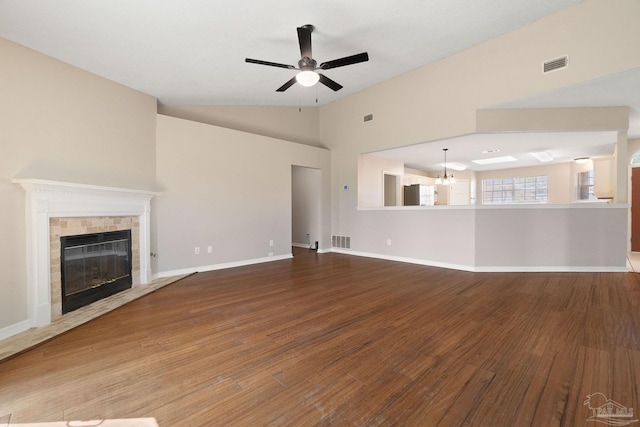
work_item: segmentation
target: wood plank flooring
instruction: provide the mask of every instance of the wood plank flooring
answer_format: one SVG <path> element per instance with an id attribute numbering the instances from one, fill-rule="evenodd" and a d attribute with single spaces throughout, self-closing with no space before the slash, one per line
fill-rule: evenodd
<path id="1" fill-rule="evenodd" d="M 295 426 L 318 425 L 363 426 L 586 426 L 594 411 L 583 404 L 591 394 L 598 392 L 628 408 L 640 409 L 640 280 L 635 273 L 472 273 L 336 254 L 319 254 L 295 248 L 294 259 L 193 275 L 130 303 L 0 364 L 0 415 L 12 414 L 11 423 L 21 423 L 87 419 L 155 417 L 160 426 Z"/>

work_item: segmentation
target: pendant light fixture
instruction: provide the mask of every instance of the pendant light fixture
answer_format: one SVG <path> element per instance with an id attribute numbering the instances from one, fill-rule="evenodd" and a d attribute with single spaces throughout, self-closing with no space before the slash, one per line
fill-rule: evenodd
<path id="1" fill-rule="evenodd" d="M 451 175 L 447 175 L 446 155 L 447 155 L 448 148 L 443 148 L 444 154 L 444 174 L 442 178 L 440 175 L 438 175 L 435 182 L 436 185 L 446 185 L 453 184 L 456 182 L 454 177 L 451 173 Z"/>

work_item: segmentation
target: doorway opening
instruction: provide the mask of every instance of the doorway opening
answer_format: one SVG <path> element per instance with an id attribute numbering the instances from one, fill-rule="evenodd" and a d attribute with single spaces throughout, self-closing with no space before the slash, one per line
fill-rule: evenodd
<path id="1" fill-rule="evenodd" d="M 303 247 L 312 250 L 318 250 L 322 247 L 321 230 L 321 214 L 322 174 L 321 169 L 292 165 L 292 247 Z"/>
<path id="2" fill-rule="evenodd" d="M 399 203 L 399 199 L 398 197 L 399 193 L 398 189 L 400 180 L 398 175 L 388 173 L 384 172 L 383 175 L 384 184 L 383 185 L 384 202 L 383 206 L 397 206 L 403 203 Z"/>

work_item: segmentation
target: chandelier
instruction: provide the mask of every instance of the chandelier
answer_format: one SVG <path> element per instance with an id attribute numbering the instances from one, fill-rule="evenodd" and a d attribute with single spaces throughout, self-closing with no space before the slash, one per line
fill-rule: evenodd
<path id="1" fill-rule="evenodd" d="M 443 149 L 444 153 L 444 174 L 442 177 L 438 175 L 435 181 L 436 186 L 437 185 L 446 185 L 453 184 L 456 182 L 454 177 L 453 174 L 447 176 L 446 156 L 448 149 L 449 148 L 445 148 Z"/>

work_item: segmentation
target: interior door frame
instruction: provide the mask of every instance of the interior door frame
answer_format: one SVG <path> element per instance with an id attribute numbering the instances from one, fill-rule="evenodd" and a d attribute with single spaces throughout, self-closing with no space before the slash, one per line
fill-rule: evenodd
<path id="1" fill-rule="evenodd" d="M 629 214 L 628 229 L 628 252 L 633 252 L 633 214 L 632 212 L 634 204 L 633 195 L 633 170 L 637 169 L 638 179 L 640 182 L 640 164 L 629 164 L 628 169 L 629 184 L 628 189 Z M 634 252 L 640 252 L 640 231 L 637 236 L 638 241 L 636 247 L 637 251 Z M 640 210 L 640 194 L 637 199 L 639 199 L 637 204 Z"/>

